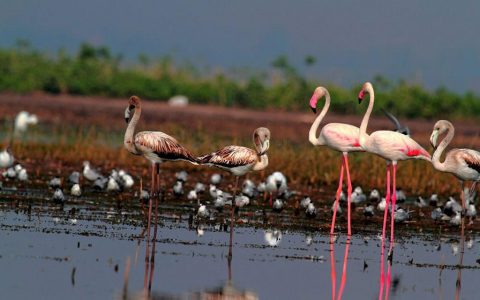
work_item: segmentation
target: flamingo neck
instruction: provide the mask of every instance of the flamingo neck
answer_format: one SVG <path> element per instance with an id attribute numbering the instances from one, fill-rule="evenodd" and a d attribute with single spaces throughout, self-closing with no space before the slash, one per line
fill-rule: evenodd
<path id="1" fill-rule="evenodd" d="M 323 145 L 325 144 L 323 139 L 321 135 L 320 134 L 317 138 L 316 133 L 321 122 L 328 111 L 330 104 L 331 100 L 329 92 L 325 89 L 325 98 L 326 100 L 324 106 L 322 110 L 313 123 L 309 131 L 309 141 L 314 145 Z"/>
<path id="2" fill-rule="evenodd" d="M 268 165 L 269 162 L 268 157 L 265 153 L 264 155 L 261 155 L 259 161 L 254 165 L 253 170 L 254 171 L 259 171 L 265 169 Z"/>
<path id="3" fill-rule="evenodd" d="M 131 153 L 136 155 L 140 154 L 138 150 L 136 148 L 134 144 L 134 138 L 135 130 L 136 126 L 141 114 L 141 108 L 138 104 L 135 108 L 134 114 L 132 118 L 128 124 L 124 137 L 124 145 L 127 150 Z"/>
<path id="4" fill-rule="evenodd" d="M 446 171 L 447 167 L 444 160 L 444 162 L 440 162 L 440 158 L 446 148 L 454 137 L 454 129 L 452 125 L 448 125 L 447 132 L 447 134 L 442 140 L 439 144 L 437 148 L 434 152 L 431 160 L 433 165 L 437 170 L 442 171 Z"/>
<path id="5" fill-rule="evenodd" d="M 368 136 L 366 132 L 371 113 L 372 113 L 373 108 L 374 104 L 374 91 L 372 87 L 368 85 L 367 90 L 367 91 L 369 95 L 369 104 L 366 112 L 362 120 L 359 132 L 359 143 L 363 149 L 364 146 L 365 147 Z"/>

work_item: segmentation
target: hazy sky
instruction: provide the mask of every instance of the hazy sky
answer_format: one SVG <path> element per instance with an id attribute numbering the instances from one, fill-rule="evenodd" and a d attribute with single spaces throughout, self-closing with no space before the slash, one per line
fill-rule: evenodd
<path id="1" fill-rule="evenodd" d="M 162 1 L 104 0 L 5 0 L 0 2 L 0 47 L 11 46 L 19 38 L 29 39 L 34 47 L 54 51 L 61 46 L 74 51 L 82 41 L 110 46 L 114 53 L 120 52 L 133 59 L 140 53 L 158 56 L 169 53 L 180 59 L 186 58 L 199 65 L 238 67 L 267 68 L 275 57 L 285 54 L 298 67 L 303 65 L 305 55 L 314 55 L 317 59 L 316 66 L 307 72 L 320 80 L 333 82 L 348 86 L 370 79 L 376 74 L 383 74 L 392 79 L 403 78 L 420 82 L 432 88 L 442 85 L 457 91 L 475 90 L 480 93 L 480 1 L 448 1 L 444 0 L 428 1 L 412 0 L 394 1 L 350 0 L 318 1 L 296 0 L 189 1 L 177 0 L 166 3 Z"/>

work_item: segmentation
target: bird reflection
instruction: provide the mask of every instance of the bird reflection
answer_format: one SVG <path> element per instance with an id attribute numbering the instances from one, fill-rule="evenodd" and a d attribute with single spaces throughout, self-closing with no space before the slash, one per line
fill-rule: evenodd
<path id="1" fill-rule="evenodd" d="M 344 256 L 343 263 L 342 273 L 339 290 L 338 291 L 338 295 L 336 295 L 336 282 L 335 259 L 335 249 L 334 245 L 336 240 L 336 236 L 331 234 L 330 239 L 330 255 L 331 269 L 332 291 L 332 300 L 338 300 L 342 299 L 343 292 L 345 287 L 347 275 L 347 269 L 349 250 L 350 244 L 351 242 L 350 237 L 347 238 L 346 243 Z"/>
<path id="2" fill-rule="evenodd" d="M 455 300 L 456 300 L 460 299 L 461 285 L 461 278 L 463 265 L 463 261 L 465 242 L 465 234 L 464 230 L 465 224 L 465 217 L 462 217 L 461 226 L 461 234 L 460 249 L 459 262 L 457 268 L 458 268 L 457 275 L 456 285 L 455 294 Z"/>

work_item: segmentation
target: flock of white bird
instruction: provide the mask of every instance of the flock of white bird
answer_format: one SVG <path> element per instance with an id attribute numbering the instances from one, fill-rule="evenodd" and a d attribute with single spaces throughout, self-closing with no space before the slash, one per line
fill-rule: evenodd
<path id="1" fill-rule="evenodd" d="M 197 203 L 197 216 L 201 218 L 210 218 L 216 210 L 220 212 L 227 206 L 233 205 L 238 209 L 251 204 L 252 200 L 268 201 L 273 212 L 280 212 L 291 202 L 290 206 L 297 212 L 302 209 L 306 218 L 316 218 L 318 211 L 314 201 L 308 196 L 299 196 L 299 193 L 288 188 L 286 176 L 278 171 L 274 172 L 261 182 L 256 183 L 249 179 L 244 180 L 240 193 L 233 198 L 232 194 L 221 190 L 220 185 L 223 178 L 221 174 L 213 173 L 208 184 L 197 182 L 186 194 L 185 187 L 189 177 L 185 170 L 175 173 L 175 182 L 171 190 L 174 197 L 178 199 L 185 198 L 190 201 Z M 53 189 L 51 200 L 57 203 L 64 203 L 66 199 L 64 190 L 69 190 L 70 197 L 80 197 L 85 185 L 95 190 L 116 193 L 132 189 L 134 182 L 133 176 L 122 170 L 111 170 L 109 175 L 104 175 L 87 161 L 83 161 L 83 171 L 74 171 L 65 179 L 58 177 L 52 178 L 48 183 L 49 188 Z M 394 220 L 399 223 L 410 220 L 413 210 L 406 209 L 400 205 L 408 205 L 419 208 L 432 206 L 431 219 L 437 222 L 448 222 L 452 225 L 459 226 L 461 222 L 462 212 L 462 205 L 452 197 L 442 202 L 435 193 L 427 200 L 420 196 L 413 201 L 406 203 L 407 197 L 401 189 L 397 189 L 396 193 L 397 203 L 394 209 Z M 373 217 L 377 211 L 383 212 L 386 208 L 386 202 L 377 189 L 372 189 L 367 197 L 362 188 L 358 186 L 351 193 L 351 203 L 355 205 L 365 218 Z M 29 179 L 27 170 L 19 163 L 15 159 L 10 149 L 7 148 L 0 152 L 0 169 L 4 170 L 1 174 L 7 180 L 12 181 L 16 180 L 24 182 Z M 18 134 L 24 133 L 29 125 L 38 124 L 38 117 L 22 110 L 15 119 L 14 132 Z M 472 220 L 476 217 L 477 213 L 474 203 L 476 193 L 471 194 L 466 187 L 465 192 L 466 208 L 465 215 Z M 337 213 L 342 214 L 347 202 L 346 195 L 342 189 Z M 138 196 L 146 204 L 150 198 L 150 193 L 142 188 Z M 208 185 L 209 197 L 205 197 Z M 335 201 L 330 209 L 334 210 Z M 423 211 L 418 211 L 419 214 L 424 215 Z M 393 210 L 390 203 L 389 211 Z"/>

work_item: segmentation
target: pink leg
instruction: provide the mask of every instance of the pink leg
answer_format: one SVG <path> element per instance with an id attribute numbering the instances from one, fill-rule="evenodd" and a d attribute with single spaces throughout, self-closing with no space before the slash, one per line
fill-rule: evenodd
<path id="1" fill-rule="evenodd" d="M 336 218 L 337 209 L 339 204 L 340 196 L 342 189 L 343 178 L 344 168 L 344 161 L 342 158 L 342 164 L 340 170 L 339 184 L 338 187 L 336 194 L 335 203 L 332 220 L 330 233 L 331 235 L 334 234 L 334 229 Z"/>
<path id="2" fill-rule="evenodd" d="M 336 288 L 336 276 L 335 267 L 334 248 L 334 237 L 332 234 L 330 237 L 330 253 L 331 271 L 332 291 L 332 300 L 335 300 Z"/>
<path id="3" fill-rule="evenodd" d="M 349 251 L 350 241 L 350 237 L 347 238 L 347 239 L 344 257 L 343 263 L 343 267 L 341 280 L 341 284 L 339 289 L 338 298 L 336 299 L 341 300 L 343 292 L 346 282 L 347 266 Z"/>
<path id="4" fill-rule="evenodd" d="M 382 232 L 381 249 L 381 256 L 380 261 L 381 263 L 380 281 L 380 286 L 379 299 L 382 299 L 383 294 L 384 282 L 384 255 L 385 243 L 386 227 L 386 223 L 388 214 L 388 210 L 390 201 L 390 167 L 391 169 L 390 163 L 387 164 L 386 181 L 386 194 L 385 198 L 386 200 L 386 204 L 384 212 L 384 216 Z"/>
<path id="5" fill-rule="evenodd" d="M 391 282 L 391 264 L 389 264 L 387 268 L 387 273 L 385 293 L 385 300 L 388 300 L 389 298 L 389 293 Z"/>
<path id="6" fill-rule="evenodd" d="M 347 202 L 348 210 L 347 208 L 348 235 L 350 238 L 351 234 L 351 200 L 352 188 L 349 170 L 348 158 L 348 154 L 344 153 L 343 155 L 344 163 L 346 171 L 347 179 Z"/>
<path id="7" fill-rule="evenodd" d="M 396 170 L 397 166 L 396 162 L 393 162 L 393 172 L 392 176 L 393 180 L 392 193 L 392 202 L 391 221 L 391 234 L 389 252 L 389 259 L 393 258 L 392 257 L 392 254 L 394 242 L 394 216 L 396 201 Z"/>

